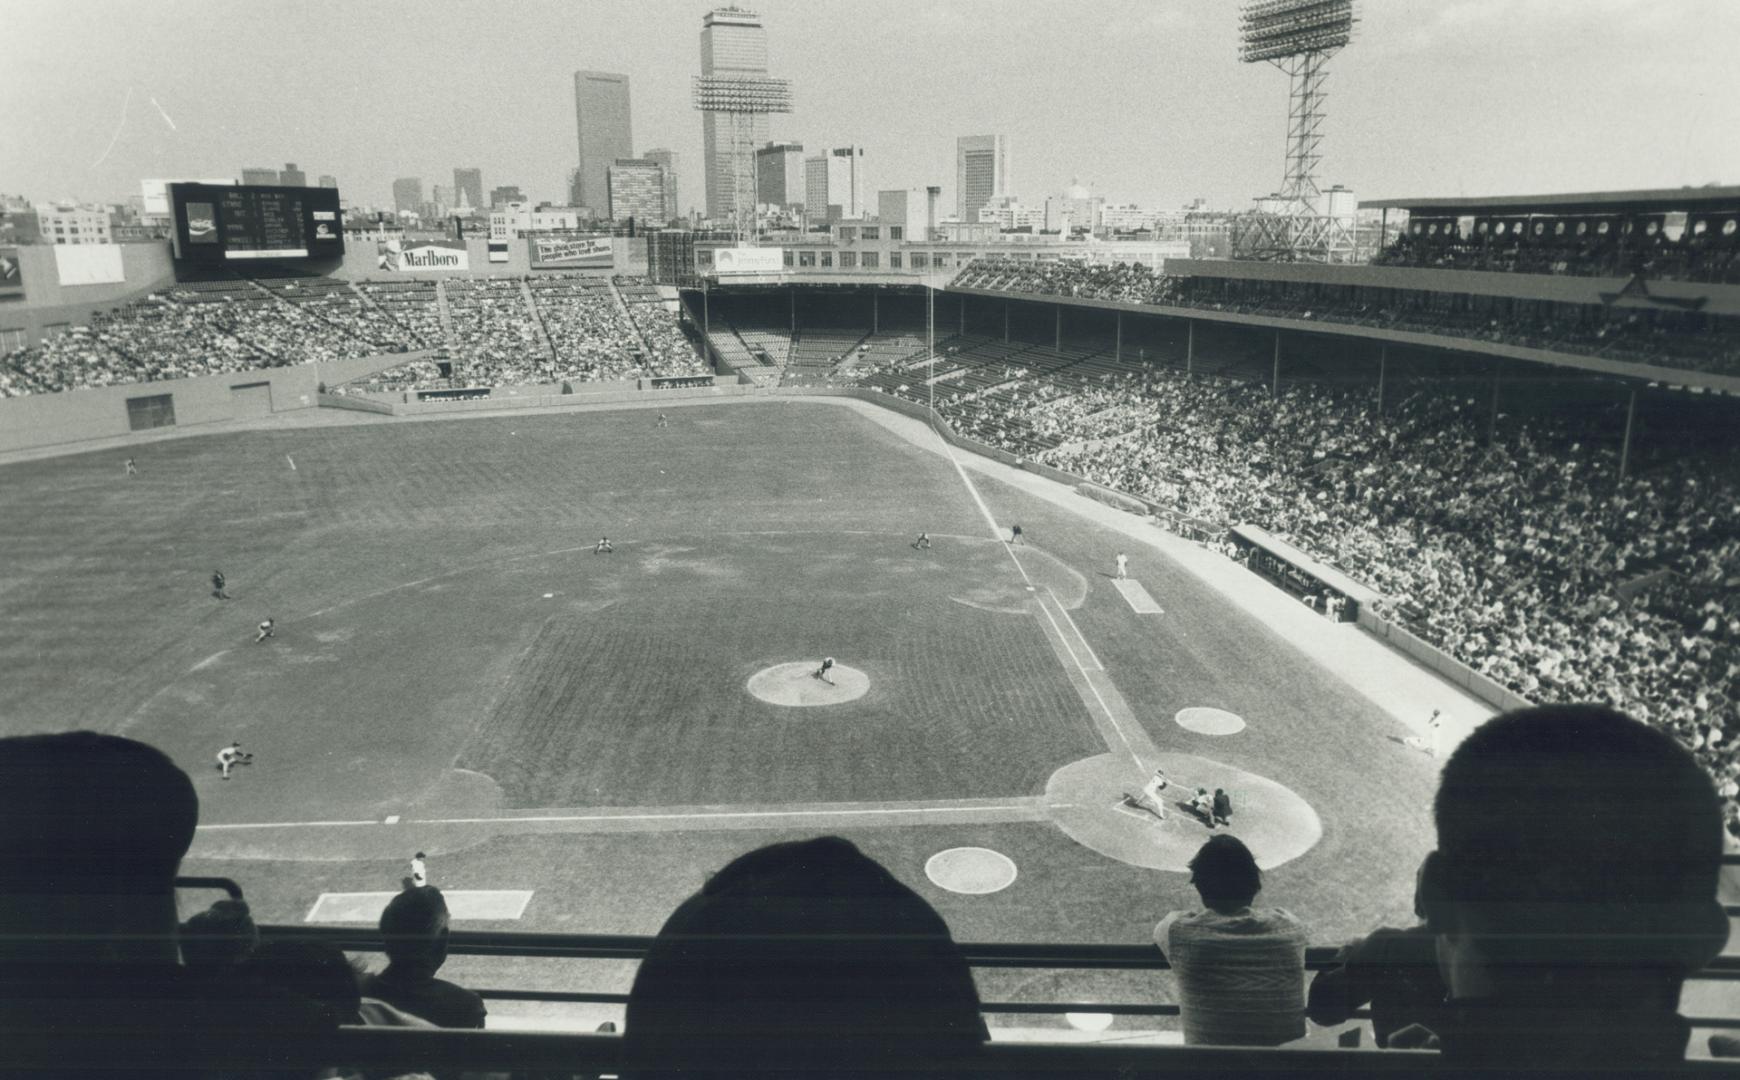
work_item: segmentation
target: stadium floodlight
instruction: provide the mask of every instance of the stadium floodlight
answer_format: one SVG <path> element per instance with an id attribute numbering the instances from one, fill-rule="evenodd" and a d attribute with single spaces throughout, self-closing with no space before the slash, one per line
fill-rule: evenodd
<path id="1" fill-rule="evenodd" d="M 723 116 L 728 124 L 733 178 L 733 204 L 734 230 L 739 243 L 751 242 L 755 237 L 756 169 L 754 139 L 754 121 L 757 116 L 793 111 L 790 80 L 748 75 L 696 76 L 693 81 L 694 108 L 707 113 Z"/>
<path id="2" fill-rule="evenodd" d="M 1290 98 L 1286 174 L 1281 194 L 1289 209 L 1282 222 L 1269 222 L 1263 229 L 1268 239 L 1251 254 L 1284 258 L 1332 258 L 1344 246 L 1351 252 L 1351 236 L 1339 237 L 1346 230 L 1329 225 L 1316 177 L 1324 109 L 1327 59 L 1351 41 L 1356 18 L 1353 0 L 1257 0 L 1243 5 L 1240 18 L 1241 60 L 1247 63 L 1269 62 L 1290 75 Z"/>

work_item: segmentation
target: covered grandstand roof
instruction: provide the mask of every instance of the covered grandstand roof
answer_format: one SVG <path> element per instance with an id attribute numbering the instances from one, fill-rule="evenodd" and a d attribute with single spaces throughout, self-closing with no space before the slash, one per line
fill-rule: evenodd
<path id="1" fill-rule="evenodd" d="M 1624 208 L 1641 211 L 1668 211 L 1740 204 L 1740 186 L 1711 186 L 1534 195 L 1467 197 L 1423 197 L 1365 200 L 1358 203 L 1361 209 L 1404 209 L 1416 212 L 1433 210 L 1464 211 L 1500 210 L 1504 211 L 1535 210 L 1546 212 Z"/>

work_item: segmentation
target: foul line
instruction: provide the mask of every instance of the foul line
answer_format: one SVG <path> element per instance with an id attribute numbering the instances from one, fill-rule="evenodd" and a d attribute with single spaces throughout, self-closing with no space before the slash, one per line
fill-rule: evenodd
<path id="1" fill-rule="evenodd" d="M 1104 666 L 1078 626 L 1068 614 L 1066 609 L 1051 587 L 1047 586 L 1047 590 L 1056 604 L 1059 612 L 1075 632 L 1076 636 L 1086 650 L 1096 669 L 1101 671 L 1105 670 Z"/>
<path id="2" fill-rule="evenodd" d="M 1147 767 L 1124 731 L 1115 714 L 1098 689 L 1087 670 L 1069 644 L 1059 625 L 1046 606 L 1040 601 L 1039 608 L 1053 628 L 1069 657 L 1109 723 L 1138 769 L 1145 772 Z M 1114 749 L 1108 744 L 1108 750 Z"/>
<path id="3" fill-rule="evenodd" d="M 933 433 L 942 445 L 946 455 L 983 515 L 990 529 L 994 539 L 1001 543 L 1001 529 L 958 459 L 947 439 L 933 429 Z M 1003 543 L 1005 550 L 1031 592 L 1033 586 L 1032 580 L 1016 556 L 1011 543 Z"/>
<path id="4" fill-rule="evenodd" d="M 873 816 L 961 813 L 965 814 L 1004 813 L 1028 814 L 1057 807 L 1040 801 L 1019 803 L 962 806 L 949 805 L 867 808 L 829 808 L 749 811 L 614 813 L 415 819 L 400 819 L 395 822 L 371 820 L 349 821 L 308 821 L 212 824 L 197 825 L 198 831 L 327 827 L 495 824 L 634 821 L 695 821 L 744 819 Z"/>

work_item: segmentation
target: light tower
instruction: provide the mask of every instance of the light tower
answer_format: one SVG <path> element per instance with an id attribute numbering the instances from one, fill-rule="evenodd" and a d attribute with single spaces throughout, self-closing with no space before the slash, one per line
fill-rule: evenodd
<path id="1" fill-rule="evenodd" d="M 1241 61 L 1248 63 L 1270 62 L 1290 77 L 1290 99 L 1285 181 L 1281 193 L 1283 213 L 1261 213 L 1245 218 L 1234 236 L 1234 251 L 1247 257 L 1282 260 L 1348 261 L 1354 251 L 1354 237 L 1347 221 L 1327 214 L 1316 179 L 1325 101 L 1326 60 L 1350 42 L 1356 18 L 1352 0 L 1254 0 L 1241 8 Z"/>
<path id="2" fill-rule="evenodd" d="M 693 88 L 694 104 L 698 110 L 725 118 L 730 138 L 730 156 L 733 174 L 733 227 L 739 244 L 753 242 L 755 234 L 756 169 L 754 139 L 754 123 L 757 116 L 791 112 L 790 80 L 753 75 L 703 76 L 694 77 Z"/>

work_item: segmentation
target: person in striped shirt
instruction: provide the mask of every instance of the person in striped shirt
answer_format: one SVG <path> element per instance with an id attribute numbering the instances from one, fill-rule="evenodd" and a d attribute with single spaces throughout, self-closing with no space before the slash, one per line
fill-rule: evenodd
<path id="1" fill-rule="evenodd" d="M 1207 840 L 1190 861 L 1191 879 L 1205 907 L 1199 911 L 1172 911 L 1156 926 L 1153 937 L 1173 970 L 1186 1045 L 1275 1046 L 1305 1035 L 1304 955 L 1309 935 L 1303 922 L 1285 909 L 1251 907 L 1261 887 L 1261 873 L 1249 849 L 1232 834 L 1219 834 Z"/>

